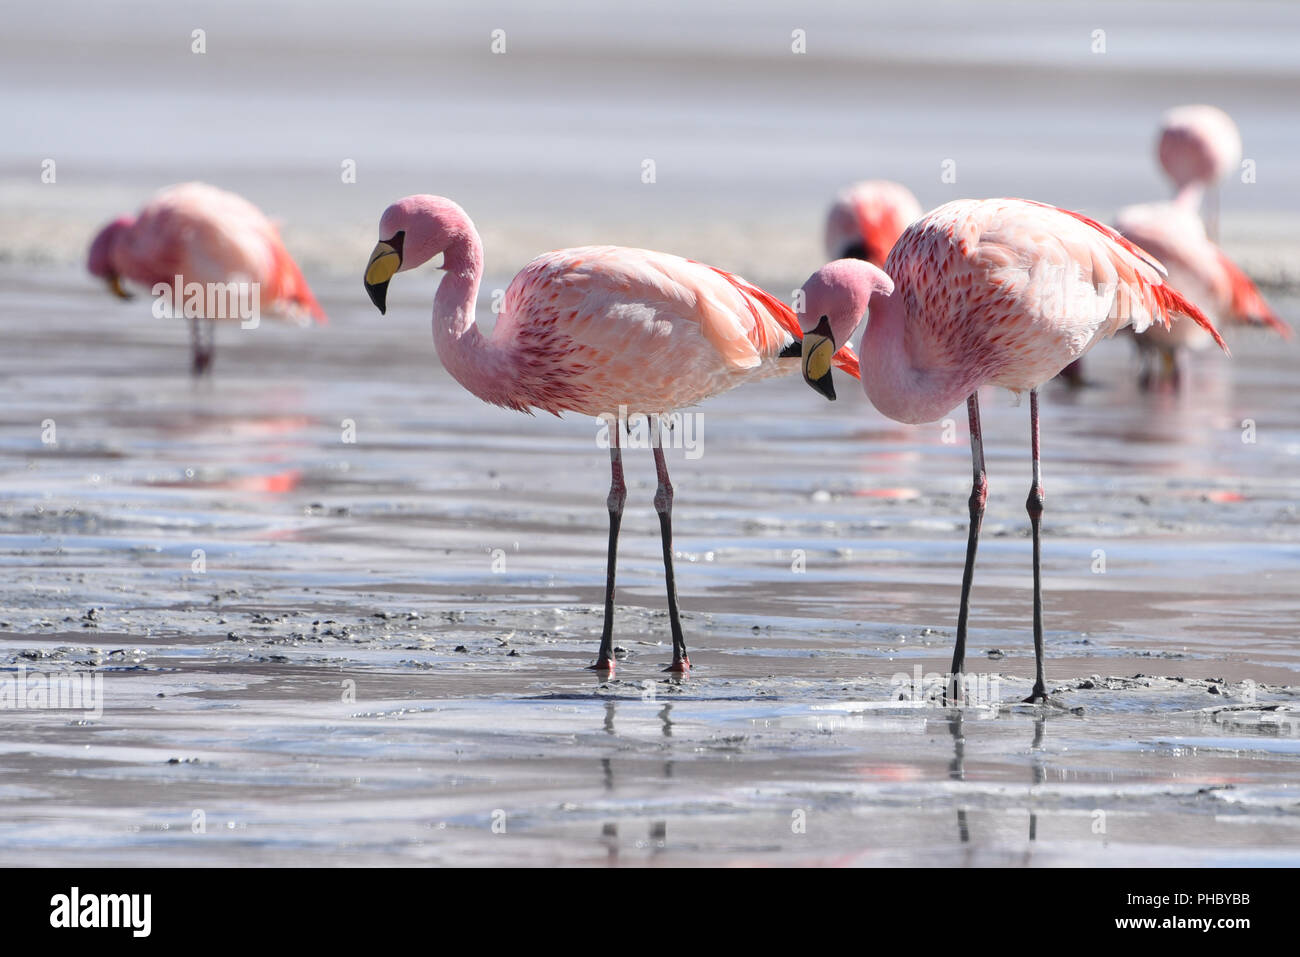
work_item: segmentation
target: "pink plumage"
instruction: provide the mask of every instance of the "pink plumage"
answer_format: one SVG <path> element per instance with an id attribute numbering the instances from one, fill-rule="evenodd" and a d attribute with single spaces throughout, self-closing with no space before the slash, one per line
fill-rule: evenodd
<path id="1" fill-rule="evenodd" d="M 392 205 L 381 220 L 381 237 L 404 233 L 400 271 L 416 268 L 442 251 L 446 273 L 435 298 L 434 339 L 442 363 L 464 387 L 486 402 L 524 411 L 575 412 L 594 416 L 626 409 L 632 413 L 659 413 L 685 408 L 748 381 L 798 371 L 798 361 L 780 354 L 802 335 L 792 309 L 744 279 L 706 265 L 666 253 L 615 246 L 578 247 L 542 254 L 526 265 L 511 281 L 490 336 L 483 336 L 475 322 L 475 306 L 482 274 L 482 247 L 473 223 L 458 205 L 441 197 L 415 196 Z M 836 356 L 839 367 L 857 376 L 857 359 L 850 348 Z"/>
<path id="2" fill-rule="evenodd" d="M 1223 324 L 1247 324 L 1268 326 L 1288 338 L 1291 333 L 1290 327 L 1270 308 L 1252 281 L 1208 237 L 1200 217 L 1194 212 L 1176 203 L 1153 203 L 1125 207 L 1116 215 L 1116 225 L 1122 234 L 1160 259 L 1168 271 L 1168 281 L 1212 318 Z M 1202 348 L 1212 341 L 1211 336 L 1197 324 L 1179 320 L 1168 329 L 1158 327 L 1147 330 L 1143 336 L 1148 344 L 1170 350 L 1181 347 Z"/>
<path id="3" fill-rule="evenodd" d="M 1199 203 L 1200 191 L 1218 182 L 1239 165 L 1242 155 L 1242 140 L 1235 123 L 1222 109 L 1206 105 L 1188 105 L 1170 109 L 1162 119 L 1157 148 L 1158 160 L 1180 194 Z"/>
<path id="4" fill-rule="evenodd" d="M 453 200 L 422 194 L 395 202 L 381 216 L 378 242 L 367 265 L 364 285 L 376 307 L 385 312 L 388 285 L 395 273 L 414 269 L 441 254 L 444 273 L 433 302 L 434 343 L 443 365 L 458 382 L 483 401 L 521 411 L 573 412 L 602 417 L 607 421 L 611 456 L 610 520 L 604 625 L 595 669 L 612 672 L 615 560 L 625 492 L 618 424 L 634 416 L 674 412 L 749 381 L 797 371 L 801 328 L 795 312 L 762 289 L 724 270 L 661 252 L 613 246 L 587 246 L 546 253 L 529 262 L 509 284 L 491 333 L 485 336 L 476 324 L 476 307 L 483 270 L 482 242 L 467 214 Z M 671 670 L 681 672 L 690 668 L 677 605 L 671 542 L 672 489 L 661 445 L 652 445 L 659 482 L 654 501 L 660 520 L 674 654 Z M 833 363 L 856 377 L 859 362 L 847 345 L 834 353 Z"/>
<path id="5" fill-rule="evenodd" d="M 1202 313 L 1166 284 L 1158 262 L 1112 230 L 1080 215 L 1024 199 L 956 200 L 934 210 L 903 232 L 883 267 L 895 285 L 893 295 L 873 297 L 860 354 L 863 388 L 882 413 L 905 422 L 927 422 L 941 417 L 985 383 L 1020 392 L 1038 387 L 1101 340 L 1130 325 L 1139 331 L 1182 315 L 1218 336 Z"/>
<path id="6" fill-rule="evenodd" d="M 799 326 L 790 308 L 739 277 L 687 259 L 648 250 L 595 245 L 547 253 L 526 264 L 509 286 L 490 343 L 508 354 L 513 373 L 489 383 L 460 354 L 442 357 L 464 386 L 487 401 L 516 408 L 597 415 L 624 407 L 633 412 L 665 412 L 690 406 L 748 381 L 795 372 L 798 363 L 779 354 L 799 337 Z M 841 367 L 857 374 L 851 351 L 840 355 Z"/>
<path id="7" fill-rule="evenodd" d="M 840 260 L 822 268 L 805 283 L 804 377 L 813 388 L 833 398 L 824 350 L 849 340 L 866 312 L 867 326 L 860 343 L 861 385 L 882 414 L 905 423 L 933 422 L 964 401 L 968 408 L 973 475 L 968 539 L 949 688 L 950 700 L 960 699 L 975 556 L 988 492 L 977 391 L 986 384 L 1029 393 L 1033 482 L 1026 502 L 1033 544 L 1035 682 L 1028 701 L 1049 702 L 1044 672 L 1044 639 L 1040 552 L 1044 501 L 1039 454 L 1038 388 L 1102 339 L 1130 327 L 1138 331 L 1179 320 L 1197 324 L 1223 345 L 1209 319 L 1165 281 L 1161 265 L 1143 248 L 1086 216 L 1023 199 L 953 201 L 928 213 L 901 234 L 882 270 L 864 261 Z"/>
<path id="8" fill-rule="evenodd" d="M 187 283 L 258 282 L 262 306 L 293 316 L 304 313 L 323 323 L 327 318 L 279 236 L 278 228 L 256 207 L 241 197 L 202 183 L 186 183 L 162 189 L 132 218 L 123 216 L 107 226 L 93 241 L 87 267 L 92 274 L 108 280 L 123 279 L 151 287 L 158 283 L 172 284 L 178 274 Z"/>
<path id="9" fill-rule="evenodd" d="M 922 209 L 915 197 L 907 188 L 895 182 L 884 180 L 870 180 L 857 183 L 841 191 L 828 212 L 825 230 L 825 247 L 828 258 L 860 258 L 882 267 L 889 252 L 904 229 L 922 215 Z"/>

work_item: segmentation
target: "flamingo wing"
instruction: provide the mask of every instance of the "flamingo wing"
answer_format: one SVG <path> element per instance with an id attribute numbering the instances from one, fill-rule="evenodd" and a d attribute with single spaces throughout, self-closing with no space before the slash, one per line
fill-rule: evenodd
<path id="1" fill-rule="evenodd" d="M 839 193 L 828 215 L 825 233 L 825 245 L 828 257 L 835 258 L 857 254 L 876 265 L 882 266 L 890 250 L 907 226 L 921 217 L 923 210 L 911 191 L 900 184 L 886 180 L 869 180 L 854 184 Z"/>
<path id="2" fill-rule="evenodd" d="M 1227 312 L 1228 317 L 1235 321 L 1255 325 L 1263 325 L 1273 329 L 1285 338 L 1292 338 L 1293 334 L 1290 326 L 1275 313 L 1265 300 L 1252 280 L 1221 251 L 1215 248 L 1218 264 L 1227 285 L 1229 302 Z"/>
<path id="3" fill-rule="evenodd" d="M 934 369 L 964 367 L 973 375 L 1013 389 L 1029 388 L 1050 377 L 1097 342 L 1130 325 L 1137 330 L 1184 315 L 1206 328 L 1222 346 L 1222 340 L 1202 312 L 1166 283 L 1160 264 L 1132 242 L 1086 216 L 1031 201 L 1012 199 L 954 201 L 932 211 L 902 234 L 884 267 L 903 292 L 906 315 L 905 343 L 919 366 Z"/>
<path id="4" fill-rule="evenodd" d="M 1286 338 L 1291 336 L 1290 327 L 1271 309 L 1256 286 L 1242 270 L 1208 238 L 1199 216 L 1177 203 L 1153 203 L 1124 207 L 1116 216 L 1117 226 L 1124 236 L 1160 257 L 1169 270 L 1172 283 L 1192 301 L 1206 305 L 1220 321 L 1269 326 Z"/>
<path id="5" fill-rule="evenodd" d="M 301 308 L 321 322 L 326 316 L 280 238 L 276 227 L 256 206 L 241 197 L 202 183 L 184 183 L 161 190 L 141 211 L 131 231 L 127 254 L 135 265 L 130 277 L 144 282 L 171 281 L 178 274 L 187 282 L 218 283 L 237 281 L 258 282 L 262 287 L 262 297 L 268 305 Z"/>
<path id="6" fill-rule="evenodd" d="M 506 293 L 501 319 L 514 334 L 522 334 L 522 326 L 563 327 L 565 334 L 579 343 L 611 353 L 639 353 L 644 360 L 673 362 L 689 351 L 695 360 L 706 360 L 735 371 L 751 370 L 780 355 L 803 336 L 794 311 L 762 289 L 731 273 L 666 253 L 622 247 L 598 246 L 560 250 L 535 258 L 515 278 Z M 857 376 L 857 357 L 846 347 L 837 357 L 837 364 Z"/>

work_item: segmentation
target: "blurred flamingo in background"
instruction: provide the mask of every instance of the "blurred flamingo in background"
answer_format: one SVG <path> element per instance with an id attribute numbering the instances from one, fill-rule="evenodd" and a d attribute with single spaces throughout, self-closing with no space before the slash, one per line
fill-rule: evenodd
<path id="1" fill-rule="evenodd" d="M 901 184 L 885 180 L 870 180 L 857 183 L 841 191 L 829 211 L 825 229 L 825 248 L 828 259 L 851 258 L 861 259 L 881 267 L 890 250 L 903 230 L 922 215 L 923 210 L 913 194 Z"/>
<path id="2" fill-rule="evenodd" d="M 1209 240 L 1201 220 L 1194 210 L 1176 202 L 1134 205 L 1120 209 L 1115 222 L 1121 234 L 1160 260 L 1168 270 L 1168 282 L 1218 323 L 1266 326 L 1291 339 L 1292 329 L 1271 309 L 1249 277 Z M 1156 324 L 1134 337 L 1142 362 L 1140 385 L 1146 389 L 1158 384 L 1180 385 L 1178 351 L 1203 349 L 1213 341 L 1210 333 L 1194 322 L 1177 318 L 1169 328 Z"/>
<path id="3" fill-rule="evenodd" d="M 121 281 L 128 280 L 151 288 L 163 283 L 172 290 L 179 276 L 183 289 L 175 294 L 177 302 L 185 304 L 184 288 L 190 284 L 248 284 L 257 290 L 257 304 L 282 317 L 298 319 L 308 316 L 322 323 L 327 318 L 281 239 L 276 225 L 251 203 L 237 195 L 195 181 L 162 189 L 134 216 L 121 216 L 98 232 L 89 249 L 87 268 L 92 275 L 106 280 L 116 296 L 130 298 Z M 201 308 L 183 312 L 190 318 L 194 374 L 200 374 L 210 369 L 215 350 L 215 320 L 242 317 L 225 314 L 208 315 L 206 294 Z M 207 328 L 206 344 L 199 321 L 204 320 Z"/>
<path id="4" fill-rule="evenodd" d="M 850 337 L 866 314 L 869 319 L 860 345 L 862 386 L 882 414 L 904 423 L 934 422 L 964 400 L 967 404 L 973 465 L 970 524 L 950 685 L 957 697 L 964 667 L 971 581 L 987 494 L 977 389 L 989 384 L 1030 394 L 1032 484 L 1027 503 L 1033 539 L 1035 682 L 1029 701 L 1047 701 L 1044 673 L 1040 549 L 1040 525 L 1044 502 L 1039 459 L 1038 388 L 1098 342 L 1129 326 L 1139 330 L 1185 315 L 1222 344 L 1208 318 L 1163 280 L 1163 269 L 1142 250 L 1112 230 L 1078 214 L 1022 199 L 958 200 L 935 209 L 904 231 L 882 269 L 854 260 L 840 260 L 823 267 L 804 284 L 803 344 L 804 377 L 812 387 L 832 398 L 830 354 Z"/>
<path id="5" fill-rule="evenodd" d="M 1116 222 L 1121 232 L 1165 262 L 1170 271 L 1170 283 L 1198 305 L 1224 321 L 1258 322 L 1285 329 L 1263 302 L 1253 284 L 1211 244 L 1218 240 L 1219 182 L 1240 165 L 1243 141 L 1235 124 L 1225 111 L 1209 105 L 1188 105 L 1171 108 L 1162 116 L 1157 145 L 1157 159 L 1176 189 L 1173 203 L 1122 209 Z M 1142 358 L 1141 385 L 1145 388 L 1162 381 L 1178 385 L 1177 349 L 1202 348 L 1212 340 L 1193 324 L 1176 321 L 1171 331 L 1155 326 L 1146 338 L 1136 338 Z M 1076 361 L 1062 371 L 1062 379 L 1073 385 L 1084 385 L 1082 361 Z M 1201 223 L 1200 208 L 1207 191 L 1211 196 L 1208 226 Z M 1207 290 L 1224 290 L 1231 286 L 1239 291 L 1235 296 Z"/>
<path id="6" fill-rule="evenodd" d="M 379 240 L 367 265 L 363 284 L 376 307 L 385 312 L 387 287 L 395 272 L 412 270 L 441 254 L 444 274 L 433 301 L 433 337 L 440 360 L 453 378 L 483 401 L 519 411 L 573 412 L 605 418 L 610 437 L 611 483 L 608 499 L 609 527 L 603 630 L 595 670 L 614 671 L 613 625 L 617 542 L 626 495 L 619 424 L 636 415 L 657 416 L 687 407 L 743 383 L 799 370 L 801 328 L 791 309 L 756 286 L 722 270 L 668 254 L 613 246 L 578 247 L 546 253 L 529 262 L 511 281 L 489 337 L 476 326 L 476 303 L 484 265 L 481 239 L 467 214 L 453 200 L 418 194 L 391 204 L 380 217 Z M 660 441 L 652 441 L 658 484 L 654 502 L 659 517 L 674 654 L 669 671 L 686 672 L 690 664 L 680 623 L 674 574 L 671 529 L 673 493 Z M 847 345 L 835 353 L 833 364 L 857 377 L 857 358 Z"/>
<path id="7" fill-rule="evenodd" d="M 1159 162 L 1175 187 L 1175 203 L 1197 214 L 1207 190 L 1211 195 L 1208 234 L 1213 241 L 1218 242 L 1219 183 L 1226 175 L 1239 167 L 1242 157 L 1242 139 L 1234 122 L 1222 109 L 1208 105 L 1185 105 L 1168 110 L 1162 120 L 1157 148 Z"/>

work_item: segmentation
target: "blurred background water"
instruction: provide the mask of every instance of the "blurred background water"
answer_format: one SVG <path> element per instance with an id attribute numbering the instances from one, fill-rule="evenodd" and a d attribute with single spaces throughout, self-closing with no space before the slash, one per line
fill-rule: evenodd
<path id="1" fill-rule="evenodd" d="M 489 270 L 508 276 L 541 249 L 591 242 L 652 246 L 700 258 L 773 282 L 798 281 L 818 265 L 821 216 L 838 187 L 865 176 L 897 179 L 913 189 L 925 208 L 966 196 L 1020 195 L 1104 216 L 1120 205 L 1165 196 L 1153 156 L 1154 128 L 1164 109 L 1185 102 L 1214 102 L 1235 117 L 1258 175 L 1253 185 L 1230 177 L 1223 194 L 1225 243 L 1258 272 L 1283 271 L 1294 258 L 1294 220 L 1300 205 L 1300 64 L 1293 51 L 1300 9 L 1289 3 L 1087 2 L 714 4 L 677 0 L 648 4 L 490 2 L 470 6 L 420 2 L 210 3 L 126 2 L 110 6 L 55 0 L 12 10 L 0 41 L 0 111 L 8 127 L 0 146 L 0 256 L 76 260 L 92 227 L 168 182 L 197 177 L 240 192 L 285 220 L 291 246 L 310 270 L 353 274 L 382 206 L 411 192 L 453 196 L 472 214 L 487 240 Z M 42 160 L 57 161 L 57 184 L 40 182 Z M 205 30 L 206 53 L 191 53 L 193 30 Z M 342 163 L 356 161 L 356 183 L 342 183 Z M 792 53 L 795 30 L 805 31 L 807 53 Z M 641 182 L 645 159 L 655 161 L 655 183 Z M 505 53 L 492 53 L 493 30 L 504 31 Z M 957 180 L 940 179 L 951 159 Z"/>

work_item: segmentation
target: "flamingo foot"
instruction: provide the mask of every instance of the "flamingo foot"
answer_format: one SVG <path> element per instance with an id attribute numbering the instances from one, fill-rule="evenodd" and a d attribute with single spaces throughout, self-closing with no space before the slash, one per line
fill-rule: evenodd
<path id="1" fill-rule="evenodd" d="M 679 657 L 675 657 L 671 665 L 662 670 L 666 672 L 685 674 L 689 672 L 690 668 L 689 656 L 683 655 Z"/>
<path id="2" fill-rule="evenodd" d="M 605 672 L 607 676 L 612 677 L 616 669 L 615 660 L 611 657 L 600 656 L 595 663 L 585 667 L 585 670 L 591 670 L 601 672 Z"/>
<path id="3" fill-rule="evenodd" d="M 1080 707 L 1070 707 L 1048 695 L 1042 686 L 1035 686 L 1033 692 L 1021 703 L 1034 704 L 1082 716 L 1084 708 Z"/>

